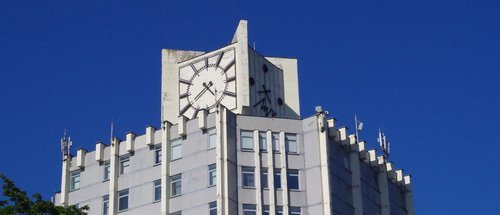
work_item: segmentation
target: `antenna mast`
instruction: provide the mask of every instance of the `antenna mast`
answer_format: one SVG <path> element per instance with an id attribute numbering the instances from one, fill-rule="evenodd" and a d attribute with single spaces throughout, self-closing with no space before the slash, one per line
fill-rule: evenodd
<path id="1" fill-rule="evenodd" d="M 387 139 L 384 133 L 379 129 L 378 139 L 377 140 L 379 143 L 379 145 L 383 153 L 384 161 L 385 163 L 389 159 L 390 151 L 390 144 Z"/>
<path id="2" fill-rule="evenodd" d="M 63 160 L 70 159 L 71 157 L 71 148 L 72 144 L 71 137 L 66 137 L 66 129 L 64 129 L 64 133 L 62 138 L 61 139 L 61 151 Z"/>
<path id="3" fill-rule="evenodd" d="M 355 128 L 356 142 L 360 141 L 359 140 L 359 132 L 362 131 L 363 126 L 363 122 L 362 122 L 357 119 L 357 115 L 355 113 L 354 119 L 355 117 Z"/>
<path id="4" fill-rule="evenodd" d="M 110 143 L 112 146 L 113 142 L 113 137 L 114 123 L 112 118 L 111 120 L 110 135 Z"/>

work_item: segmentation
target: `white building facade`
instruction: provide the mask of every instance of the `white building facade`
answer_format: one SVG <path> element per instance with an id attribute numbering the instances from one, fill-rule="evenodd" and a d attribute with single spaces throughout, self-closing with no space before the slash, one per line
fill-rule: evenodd
<path id="1" fill-rule="evenodd" d="M 365 149 L 364 141 L 358 141 L 355 135 L 349 135 L 346 127 L 336 127 L 334 119 L 328 119 L 327 113 L 318 108 L 315 115 L 307 118 L 300 118 L 297 67 L 297 60 L 288 58 L 264 57 L 248 46 L 247 21 L 240 21 L 234 37 L 228 46 L 209 52 L 163 50 L 162 63 L 162 108 L 161 127 L 147 126 L 143 135 L 127 133 L 124 141 L 114 137 L 111 144 L 97 143 L 94 151 L 78 150 L 76 156 L 65 156 L 63 161 L 61 191 L 54 196 L 57 205 L 89 205 L 89 214 L 160 214 L 164 215 L 199 214 L 219 215 L 297 214 L 414 215 L 410 177 L 394 167 L 374 150 Z"/>

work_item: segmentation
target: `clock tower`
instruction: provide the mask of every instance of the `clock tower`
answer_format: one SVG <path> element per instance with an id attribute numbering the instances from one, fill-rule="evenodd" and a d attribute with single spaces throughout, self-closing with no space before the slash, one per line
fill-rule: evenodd
<path id="1" fill-rule="evenodd" d="M 196 118 L 201 111 L 208 113 L 215 111 L 218 104 L 237 114 L 257 116 L 300 119 L 297 68 L 297 60 L 293 58 L 265 57 L 248 46 L 247 21 L 241 20 L 231 42 L 227 46 L 208 52 L 162 49 L 162 121 L 174 122 L 182 116 L 188 119 Z"/>

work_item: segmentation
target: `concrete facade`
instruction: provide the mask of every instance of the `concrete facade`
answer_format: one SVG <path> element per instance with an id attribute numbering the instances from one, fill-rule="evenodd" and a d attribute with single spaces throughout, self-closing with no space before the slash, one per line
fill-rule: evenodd
<path id="1" fill-rule="evenodd" d="M 333 118 L 319 108 L 314 116 L 300 118 L 298 90 L 297 59 L 264 57 L 248 46 L 247 21 L 241 21 L 229 46 L 210 52 L 163 50 L 162 87 L 162 124 L 157 128 L 150 126 L 145 128 L 144 134 L 126 133 L 124 141 L 114 137 L 111 144 L 97 143 L 95 151 L 78 150 L 77 155 L 63 159 L 61 191 L 55 195 L 56 205 L 89 205 L 89 214 L 174 214 L 215 214 L 219 215 L 248 214 L 298 214 L 413 215 L 413 204 L 410 178 L 372 150 L 365 149 L 365 144 L 353 135 L 349 135 L 347 128 L 336 126 Z M 181 116 L 179 105 L 179 68 L 192 62 L 203 62 L 204 56 L 213 56 L 229 48 L 235 50 L 236 91 L 234 108 L 227 108 L 220 104 L 210 108 L 198 110 L 194 117 Z M 270 102 L 264 109 L 261 105 L 263 85 L 268 86 Z M 272 108 L 275 114 L 269 114 Z"/>

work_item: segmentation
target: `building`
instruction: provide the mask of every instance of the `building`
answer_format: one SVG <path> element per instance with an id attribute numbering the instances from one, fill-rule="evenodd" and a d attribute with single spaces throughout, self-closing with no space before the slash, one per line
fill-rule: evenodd
<path id="1" fill-rule="evenodd" d="M 56 203 L 62 205 L 89 205 L 89 214 L 161 214 L 165 215 L 194 214 L 300 214 L 413 215 L 413 204 L 410 177 L 405 175 L 373 150 L 365 149 L 365 143 L 359 140 L 344 127 L 338 127 L 319 106 L 315 115 L 305 118 L 300 117 L 297 68 L 297 59 L 263 56 L 248 46 L 246 21 L 240 21 L 233 39 L 229 45 L 210 52 L 163 50 L 162 63 L 162 108 L 161 127 L 147 126 L 144 134 L 127 133 L 124 141 L 114 137 L 111 144 L 97 143 L 94 151 L 79 149 L 74 157 L 69 153 L 63 153 L 61 192 L 55 195 Z"/>

